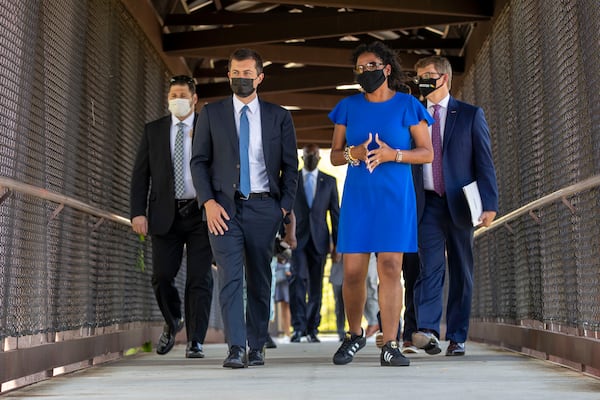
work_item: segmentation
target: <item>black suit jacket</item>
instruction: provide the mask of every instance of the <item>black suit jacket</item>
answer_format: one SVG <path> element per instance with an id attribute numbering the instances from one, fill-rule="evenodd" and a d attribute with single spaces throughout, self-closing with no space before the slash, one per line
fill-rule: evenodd
<path id="1" fill-rule="evenodd" d="M 312 208 L 308 208 L 304 187 L 302 170 L 300 170 L 298 176 L 298 191 L 294 207 L 294 212 L 296 219 L 296 236 L 298 245 L 298 249 L 302 249 L 307 244 L 309 239 L 313 242 L 314 246 L 320 254 L 328 254 L 331 240 L 336 246 L 337 240 L 339 217 L 339 198 L 336 178 L 321 171 L 318 171 L 315 194 L 313 201 Z M 326 221 L 328 210 L 330 214 L 332 231 L 330 236 L 329 230 Z"/>
<path id="2" fill-rule="evenodd" d="M 130 198 L 130 218 L 143 215 L 148 217 L 149 231 L 154 234 L 164 234 L 168 232 L 175 218 L 174 174 L 170 144 L 170 133 L 172 117 L 169 115 L 146 124 L 139 146 L 131 177 Z M 196 113 L 193 121 L 197 119 Z"/>
<path id="3" fill-rule="evenodd" d="M 231 218 L 235 213 L 235 195 L 239 188 L 240 166 L 239 141 L 234 116 L 233 98 L 229 97 L 220 101 L 207 104 L 203 107 L 197 120 L 196 125 L 191 164 L 192 177 L 200 205 L 213 198 L 223 206 Z M 291 116 L 287 110 L 280 106 L 259 100 L 261 117 L 263 152 L 270 188 L 271 195 L 279 201 L 281 207 L 288 211 L 292 209 L 296 192 L 298 162 L 296 136 Z"/>

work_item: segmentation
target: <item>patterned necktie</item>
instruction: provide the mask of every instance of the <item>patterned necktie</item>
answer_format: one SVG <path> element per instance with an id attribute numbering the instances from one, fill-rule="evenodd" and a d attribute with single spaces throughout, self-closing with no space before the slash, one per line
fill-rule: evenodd
<path id="1" fill-rule="evenodd" d="M 310 209 L 312 205 L 314 197 L 314 178 L 313 174 L 310 173 L 306 175 L 304 186 L 307 203 Z"/>
<path id="2" fill-rule="evenodd" d="M 434 112 L 433 114 L 434 122 L 432 126 L 432 142 L 434 154 L 434 159 L 432 163 L 432 170 L 434 187 L 434 191 L 441 196 L 444 195 L 445 191 L 442 166 L 442 144 L 440 123 L 439 110 L 441 107 L 438 103 L 432 107 L 434 107 Z"/>
<path id="3" fill-rule="evenodd" d="M 184 129 L 185 125 L 182 121 L 177 124 L 178 128 L 175 141 L 174 150 L 173 162 L 175 183 L 175 198 L 181 199 L 183 195 L 185 190 L 184 183 L 184 174 L 183 170 L 184 166 L 184 148 L 183 144 L 184 140 Z"/>
<path id="4" fill-rule="evenodd" d="M 250 182 L 249 159 L 249 122 L 246 113 L 249 109 L 246 104 L 241 111 L 240 122 L 239 127 L 240 131 L 239 136 L 240 160 L 240 191 L 243 196 L 248 196 L 250 192 Z"/>

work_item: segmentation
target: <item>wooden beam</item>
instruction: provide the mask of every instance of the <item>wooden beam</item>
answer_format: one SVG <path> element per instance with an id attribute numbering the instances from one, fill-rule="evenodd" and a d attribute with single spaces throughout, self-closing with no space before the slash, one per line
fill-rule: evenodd
<path id="1" fill-rule="evenodd" d="M 191 71 L 182 57 L 167 54 L 162 51 L 162 27 L 155 10 L 150 0 L 121 0 L 121 2 L 143 31 L 149 41 L 163 60 L 172 75 L 191 75 Z"/>
<path id="2" fill-rule="evenodd" d="M 329 129 L 332 133 L 334 125 L 332 121 L 328 117 L 327 113 L 316 113 L 318 114 L 301 115 L 293 114 L 293 120 L 295 128 L 297 132 L 302 131 L 306 131 L 318 129 Z"/>
<path id="3" fill-rule="evenodd" d="M 455 0 L 451 1 L 427 0 L 422 1 L 406 0 L 335 0 L 260 0 L 264 3 L 271 3 L 293 5 L 307 5 L 323 7 L 329 7 L 396 12 L 418 13 L 436 15 L 477 16 L 491 17 L 493 12 L 493 1 L 469 0 Z"/>
<path id="4" fill-rule="evenodd" d="M 193 50 L 229 46 L 245 47 L 290 40 L 301 38 L 305 39 L 340 36 L 365 33 L 375 31 L 417 28 L 432 25 L 460 24 L 482 19 L 484 17 L 474 18 L 455 16 L 412 14 L 404 14 L 385 12 L 350 12 L 326 17 L 306 17 L 295 22 L 288 21 L 284 22 L 277 21 L 269 24 L 269 30 L 258 24 L 245 25 L 229 28 L 163 34 L 163 50 L 171 55 L 182 55 L 187 56 L 194 55 Z"/>
<path id="5" fill-rule="evenodd" d="M 320 110 L 329 112 L 334 108 L 336 104 L 346 96 L 345 94 L 335 95 L 331 95 L 307 93 L 296 92 L 292 93 L 261 93 L 259 95 L 261 99 L 277 104 L 289 106 L 295 106 L 305 110 Z"/>

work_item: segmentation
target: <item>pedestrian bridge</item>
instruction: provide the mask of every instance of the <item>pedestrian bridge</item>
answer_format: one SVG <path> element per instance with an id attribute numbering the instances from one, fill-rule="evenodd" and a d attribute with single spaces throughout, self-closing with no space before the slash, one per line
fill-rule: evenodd
<path id="1" fill-rule="evenodd" d="M 334 336 L 322 336 L 322 343 L 279 343 L 277 349 L 268 349 L 265 366 L 236 370 L 226 369 L 221 366 L 227 350 L 225 344 L 210 344 L 205 347 L 206 359 L 184 359 L 184 345 L 176 346 L 169 354 L 162 356 L 151 353 L 140 353 L 71 374 L 58 376 L 46 381 L 7 393 L 5 399 L 42 398 L 65 399 L 207 399 L 288 399 L 292 400 L 321 399 L 429 398 L 440 399 L 518 399 L 571 400 L 600 399 L 600 380 L 554 364 L 493 346 L 469 342 L 466 357 L 430 356 L 424 353 L 410 355 L 411 367 L 379 367 L 379 351 L 371 338 L 364 349 L 359 352 L 352 363 L 344 366 L 333 365 L 331 358 L 339 343 Z"/>
<path id="2" fill-rule="evenodd" d="M 163 326 L 150 286 L 150 247 L 133 236 L 127 219 L 63 195 L 0 176 L 0 206 L 19 204 L 18 210 L 46 210 L 35 216 L 22 211 L 0 216 L 4 222 L 1 283 L 0 374 L 2 393 L 22 397 L 56 396 L 65 398 L 87 396 L 118 398 L 144 392 L 150 398 L 176 393 L 175 398 L 197 396 L 199 390 L 221 398 L 289 398 L 326 394 L 326 398 L 346 398 L 353 395 L 422 394 L 424 389 L 434 394 L 465 393 L 465 397 L 496 394 L 551 398 L 600 398 L 599 294 L 597 244 L 567 242 L 559 251 L 568 252 L 570 248 L 591 248 L 587 264 L 575 259 L 559 264 L 557 256 L 525 262 L 531 249 L 520 249 L 519 236 L 538 246 L 537 252 L 549 251 L 547 243 L 526 237 L 531 225 L 542 232 L 557 220 L 582 212 L 572 206 L 573 199 L 598 198 L 599 175 L 549 194 L 499 217 L 490 228 L 475 231 L 476 277 L 468 354 L 465 358 L 415 355 L 409 368 L 379 368 L 378 351 L 372 343 L 349 366 L 334 366 L 330 360 L 338 344 L 334 338 L 319 344 L 281 344 L 268 352 L 266 368 L 256 367 L 237 372 L 223 369 L 221 365 L 226 353 L 216 298 L 213 303 L 205 360 L 185 360 L 181 345 L 164 357 L 135 350 L 155 342 Z M 524 252 L 507 258 L 506 249 Z M 181 272 L 177 282 L 181 287 L 186 278 Z M 79 234 L 73 234 L 73 227 L 80 227 Z M 22 238 L 32 238 L 28 247 Z M 70 223 L 68 231 L 59 227 Z M 181 333 L 177 341 L 186 342 Z M 38 223 L 46 217 L 47 225 Z"/>

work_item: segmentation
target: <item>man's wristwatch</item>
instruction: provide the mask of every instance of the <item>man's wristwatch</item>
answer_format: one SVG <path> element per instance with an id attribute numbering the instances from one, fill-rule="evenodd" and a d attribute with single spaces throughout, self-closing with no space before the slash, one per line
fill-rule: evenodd
<path id="1" fill-rule="evenodd" d="M 395 162 L 402 162 L 403 156 L 403 154 L 401 150 L 396 150 L 396 153 Z"/>

